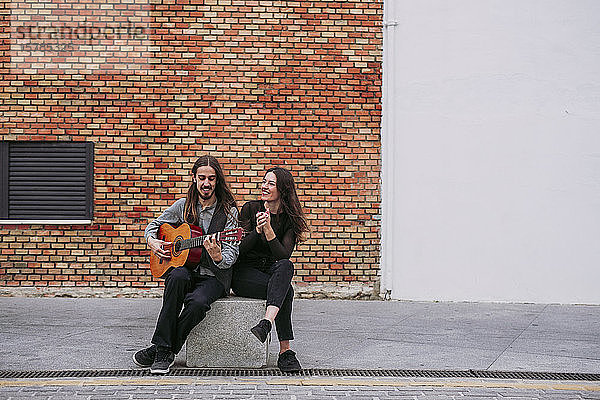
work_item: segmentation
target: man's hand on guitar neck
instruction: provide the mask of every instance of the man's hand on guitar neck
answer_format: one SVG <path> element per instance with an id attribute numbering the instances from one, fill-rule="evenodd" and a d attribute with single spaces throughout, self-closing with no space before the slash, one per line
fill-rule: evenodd
<path id="1" fill-rule="evenodd" d="M 212 234 L 214 235 L 210 235 L 204 240 L 203 245 L 209 255 L 216 264 L 219 264 L 223 259 L 221 252 L 221 247 L 220 243 L 216 239 L 216 234 Z"/>
<path id="2" fill-rule="evenodd" d="M 148 240 L 148 244 L 152 252 L 157 256 L 162 259 L 171 259 L 171 253 L 169 249 L 172 242 L 166 242 L 159 239 L 151 238 L 151 236 Z"/>

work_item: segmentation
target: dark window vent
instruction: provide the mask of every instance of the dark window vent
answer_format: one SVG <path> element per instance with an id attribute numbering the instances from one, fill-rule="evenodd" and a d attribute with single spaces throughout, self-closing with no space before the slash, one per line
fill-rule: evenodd
<path id="1" fill-rule="evenodd" d="M 8 142 L 0 142 L 2 173 L 1 219 L 22 220 L 88 220 L 92 218 L 93 193 L 93 142 Z"/>

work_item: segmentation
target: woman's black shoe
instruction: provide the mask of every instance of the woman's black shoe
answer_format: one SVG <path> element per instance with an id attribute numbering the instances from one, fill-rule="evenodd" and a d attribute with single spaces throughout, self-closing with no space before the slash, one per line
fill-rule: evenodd
<path id="1" fill-rule="evenodd" d="M 299 362 L 295 356 L 295 351 L 294 353 L 291 349 L 279 354 L 277 365 L 279 369 L 283 372 L 297 372 L 301 371 L 301 366 Z"/>
<path id="2" fill-rule="evenodd" d="M 271 331 L 272 326 L 270 321 L 265 319 L 261 319 L 258 324 L 252 328 L 251 327 L 251 332 L 263 343 L 265 342 L 269 332 Z"/>

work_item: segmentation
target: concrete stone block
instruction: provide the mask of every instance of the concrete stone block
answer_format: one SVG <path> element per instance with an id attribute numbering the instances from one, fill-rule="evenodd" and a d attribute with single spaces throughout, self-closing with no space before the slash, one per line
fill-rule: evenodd
<path id="1" fill-rule="evenodd" d="M 186 366 L 191 367 L 208 367 L 219 368 L 223 367 L 258 368 L 268 366 L 268 344 L 271 339 L 270 334 L 265 343 L 261 343 L 249 330 L 263 317 L 266 307 L 266 301 L 241 297 L 228 297 L 218 300 L 212 304 L 207 316 L 189 334 L 186 344 Z"/>

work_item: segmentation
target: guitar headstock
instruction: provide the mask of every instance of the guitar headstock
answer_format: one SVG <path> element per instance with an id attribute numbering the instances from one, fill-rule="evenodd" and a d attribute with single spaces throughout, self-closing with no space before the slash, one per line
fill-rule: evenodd
<path id="1" fill-rule="evenodd" d="M 241 240 L 245 237 L 246 233 L 244 229 L 242 228 L 235 228 L 230 230 L 222 231 L 220 234 L 219 240 L 225 242 L 241 242 Z"/>

